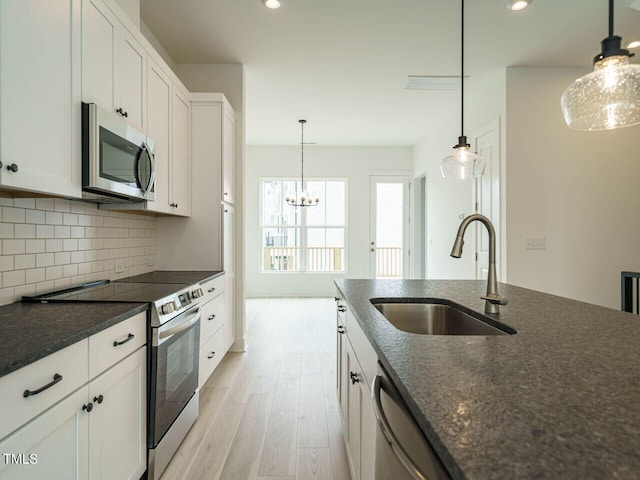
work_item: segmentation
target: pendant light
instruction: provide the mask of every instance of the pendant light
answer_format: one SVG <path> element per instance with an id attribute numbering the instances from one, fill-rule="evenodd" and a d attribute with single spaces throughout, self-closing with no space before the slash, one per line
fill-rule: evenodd
<path id="1" fill-rule="evenodd" d="M 477 154 L 471 151 L 470 146 L 467 142 L 467 138 L 464 134 L 464 0 L 461 0 L 461 71 L 460 75 L 461 95 L 461 134 L 458 139 L 458 144 L 453 147 L 455 152 L 443 160 L 440 167 L 443 178 L 449 178 L 466 179 L 481 176 L 484 172 L 485 166 L 485 162 L 483 158 Z"/>
<path id="2" fill-rule="evenodd" d="M 299 122 L 301 126 L 301 190 L 299 200 L 297 194 L 298 193 L 289 194 L 285 199 L 288 205 L 296 207 L 302 207 L 317 206 L 319 202 L 319 198 L 306 191 L 304 181 L 304 125 L 307 121 L 302 118 Z"/>
<path id="3" fill-rule="evenodd" d="M 609 36 L 601 42 L 602 52 L 594 58 L 594 71 L 576 80 L 566 89 L 561 98 L 561 106 L 565 121 L 569 127 L 579 130 L 606 130 L 640 124 L 640 65 L 629 64 L 629 58 L 634 55 L 627 50 L 621 48 L 621 37 L 613 34 L 613 0 L 609 0 Z"/>

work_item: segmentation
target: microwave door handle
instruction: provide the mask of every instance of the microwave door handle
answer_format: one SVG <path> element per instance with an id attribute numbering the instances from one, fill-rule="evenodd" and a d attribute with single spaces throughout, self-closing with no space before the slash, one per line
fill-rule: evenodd
<path id="1" fill-rule="evenodd" d="M 414 480 L 430 480 L 419 468 L 402 445 L 393 430 L 384 412 L 380 395 L 382 389 L 402 411 L 407 412 L 399 395 L 392 386 L 379 375 L 374 378 L 372 389 L 372 399 L 374 414 L 378 425 L 391 449 L 394 454 Z"/>
<path id="2" fill-rule="evenodd" d="M 146 150 L 148 156 L 151 172 L 149 182 L 146 188 L 143 193 L 143 197 L 146 198 L 146 197 L 153 187 L 155 183 L 155 177 L 156 173 L 155 168 L 155 160 L 154 155 L 146 142 L 143 142 L 143 149 Z"/>

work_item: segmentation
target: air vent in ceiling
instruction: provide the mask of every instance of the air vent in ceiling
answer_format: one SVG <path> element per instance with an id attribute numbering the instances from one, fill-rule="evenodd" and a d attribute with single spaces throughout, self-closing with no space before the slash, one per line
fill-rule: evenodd
<path id="1" fill-rule="evenodd" d="M 404 89 L 411 90 L 457 90 L 460 86 L 460 77 L 458 76 L 419 75 L 409 75 Z"/>

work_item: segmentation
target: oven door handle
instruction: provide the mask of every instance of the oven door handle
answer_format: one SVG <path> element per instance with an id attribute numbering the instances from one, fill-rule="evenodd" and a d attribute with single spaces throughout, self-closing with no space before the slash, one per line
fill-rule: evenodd
<path id="1" fill-rule="evenodd" d="M 419 468 L 405 449 L 392 429 L 382 407 L 380 394 L 382 389 L 386 393 L 395 404 L 404 412 L 409 415 L 399 394 L 392 385 L 381 376 L 377 375 L 374 379 L 372 387 L 372 398 L 373 408 L 377 424 L 383 434 L 393 453 L 413 479 L 418 480 L 430 480 Z"/>
<path id="2" fill-rule="evenodd" d="M 187 329 L 193 325 L 200 320 L 201 316 L 200 307 L 194 313 L 182 322 L 175 326 L 167 329 L 163 331 L 161 329 L 159 332 L 159 339 L 164 342 L 167 338 L 179 333 Z"/>

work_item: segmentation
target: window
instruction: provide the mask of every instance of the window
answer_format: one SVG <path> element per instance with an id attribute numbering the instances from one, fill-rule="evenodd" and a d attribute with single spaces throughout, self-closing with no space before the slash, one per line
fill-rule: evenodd
<path id="1" fill-rule="evenodd" d="M 261 229 L 262 271 L 331 272 L 345 272 L 346 210 L 346 180 L 340 179 L 323 180 L 313 179 L 306 182 L 306 189 L 321 200 L 317 206 L 307 207 L 292 207 L 286 203 L 286 198 L 300 188 L 300 182 L 295 180 L 275 179 L 264 179 L 261 183 Z"/>

